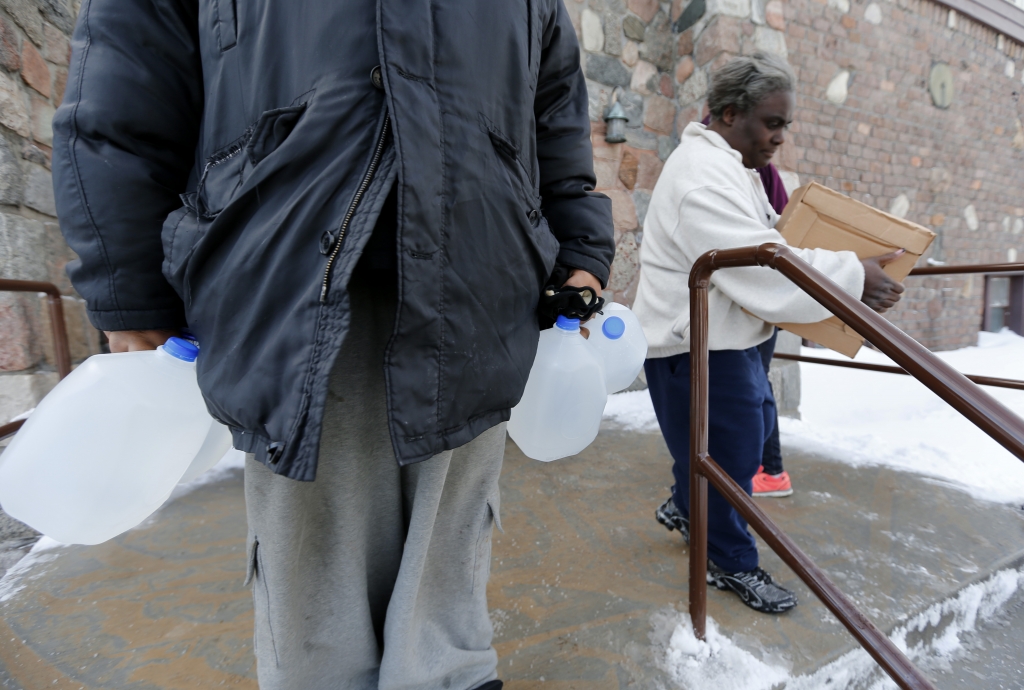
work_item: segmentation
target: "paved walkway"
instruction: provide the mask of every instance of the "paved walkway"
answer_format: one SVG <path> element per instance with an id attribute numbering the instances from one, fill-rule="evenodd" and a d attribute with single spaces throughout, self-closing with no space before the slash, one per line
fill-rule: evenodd
<path id="1" fill-rule="evenodd" d="M 595 444 L 579 457 L 547 464 L 529 461 L 509 442 L 502 482 L 502 534 L 496 533 L 490 596 L 502 677 L 512 690 L 540 687 L 550 690 L 667 687 L 659 658 L 687 596 L 687 551 L 677 533 L 669 533 L 653 520 L 654 509 L 666 496 L 671 479 L 669 458 L 660 435 L 603 430 Z M 144 525 L 111 542 L 97 547 L 65 547 L 34 554 L 14 568 L 0 585 L 0 688 L 40 689 L 173 690 L 200 687 L 256 688 L 251 650 L 251 597 L 243 586 L 245 524 L 240 472 L 177 498 Z M 790 453 L 786 465 L 796 478 L 797 492 L 792 498 L 761 503 L 883 630 L 903 616 L 926 608 L 1024 552 L 1024 517 L 1013 507 L 981 503 L 937 482 L 880 468 L 854 468 Z M 852 639 L 775 556 L 766 553 L 762 563 L 801 596 L 801 606 L 789 615 L 773 618 L 752 613 L 730 595 L 711 591 L 708 612 L 733 639 L 763 657 L 786 660 L 795 673 L 806 673 L 853 648 Z"/>

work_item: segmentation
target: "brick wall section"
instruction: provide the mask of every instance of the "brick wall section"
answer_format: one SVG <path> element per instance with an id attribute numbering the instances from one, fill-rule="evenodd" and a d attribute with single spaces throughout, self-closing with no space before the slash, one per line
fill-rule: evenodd
<path id="1" fill-rule="evenodd" d="M 79 361 L 99 350 L 98 334 L 86 318 L 83 300 L 76 297 L 63 269 L 74 256 L 63 240 L 57 223 L 50 169 L 53 112 L 63 97 L 70 55 L 69 35 L 79 7 L 56 0 L 0 0 L 0 278 L 47 281 L 57 284 L 65 294 L 65 312 L 73 359 Z M 43 300 L 39 296 L 0 293 L 0 424 L 31 407 L 55 382 L 49 321 Z"/>
<path id="2" fill-rule="evenodd" d="M 992 30 L 928 0 L 899 0 L 892 2 L 785 0 L 784 11 L 789 60 L 801 80 L 791 141 L 781 160 L 784 167 L 799 173 L 801 183 L 815 180 L 883 210 L 903 211 L 907 218 L 933 229 L 939 235 L 927 256 L 953 264 L 1000 262 L 1024 257 L 1024 103 L 1020 99 L 1024 59 L 1022 47 Z M 908 293 L 890 318 L 928 348 L 942 350 L 973 344 L 982 321 L 983 278 L 949 278 L 907 279 Z M 935 62 L 949 63 L 954 75 L 954 100 L 947 110 L 935 107 L 927 88 L 928 73 Z M 844 72 L 850 73 L 845 101 L 827 96 L 829 87 Z"/>

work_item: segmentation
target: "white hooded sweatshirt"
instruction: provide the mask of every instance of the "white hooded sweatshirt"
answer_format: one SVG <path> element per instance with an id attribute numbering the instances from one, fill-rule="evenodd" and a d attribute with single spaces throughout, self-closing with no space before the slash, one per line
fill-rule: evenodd
<path id="1" fill-rule="evenodd" d="M 743 167 L 742 156 L 719 135 L 696 122 L 687 125 L 678 148 L 671 154 L 656 185 L 646 218 L 640 254 L 641 268 L 637 295 L 633 309 L 642 324 L 649 345 L 648 358 L 662 358 L 690 351 L 688 274 L 697 258 L 709 250 L 754 246 L 769 242 L 786 243 L 775 227 L 779 217 L 771 207 L 757 171 Z M 812 323 L 826 319 L 832 314 L 777 271 L 768 267 L 718 269 L 712 276 L 708 293 L 710 350 L 743 350 L 760 344 L 771 336 L 774 323 Z M 854 252 L 794 248 L 794 252 L 858 299 L 863 292 L 864 269 Z"/>

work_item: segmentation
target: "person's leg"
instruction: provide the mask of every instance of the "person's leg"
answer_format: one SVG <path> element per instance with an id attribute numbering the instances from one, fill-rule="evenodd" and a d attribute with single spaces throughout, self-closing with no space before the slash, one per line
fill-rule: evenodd
<path id="1" fill-rule="evenodd" d="M 758 468 L 764 436 L 764 399 L 763 372 L 752 372 L 748 354 L 738 351 L 715 351 L 709 357 L 709 452 L 713 459 L 749 493 L 752 479 Z M 645 366 L 652 399 L 662 432 L 674 460 L 673 471 L 676 483 L 673 489 L 674 502 L 682 514 L 689 518 L 689 442 L 690 387 L 689 354 L 649 360 Z M 708 551 L 710 559 L 730 572 L 754 569 L 758 564 L 756 544 L 747 530 L 746 523 L 713 487 L 708 488 Z"/>
<path id="2" fill-rule="evenodd" d="M 493 632 L 487 607 L 486 590 L 490 569 L 492 524 L 500 524 L 498 483 L 505 445 L 505 424 L 492 428 L 464 446 L 402 469 L 403 494 L 408 531 L 402 563 L 387 612 L 379 690 L 451 689 L 464 690 L 496 678 L 497 655 L 491 644 Z"/>
<path id="3" fill-rule="evenodd" d="M 249 457 L 245 472 L 246 498 L 250 535 L 250 561 L 255 611 L 255 637 L 260 690 L 376 689 L 382 654 L 386 611 L 401 563 L 405 530 L 401 474 L 392 451 L 386 416 L 383 368 L 383 351 L 393 326 L 394 301 L 356 289 L 351 292 L 352 325 L 331 375 L 316 481 L 300 482 L 277 476 Z"/>
<path id="4" fill-rule="evenodd" d="M 765 473 L 769 475 L 778 475 L 784 471 L 779 435 L 778 414 L 776 408 L 771 421 L 771 432 L 763 447 L 761 464 Z M 778 335 L 778 329 L 775 329 L 771 338 L 758 346 L 758 350 L 766 376 L 768 375 Z"/>

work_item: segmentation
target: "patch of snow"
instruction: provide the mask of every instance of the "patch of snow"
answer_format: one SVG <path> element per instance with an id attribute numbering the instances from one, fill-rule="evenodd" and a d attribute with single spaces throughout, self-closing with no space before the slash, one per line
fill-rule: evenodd
<path id="1" fill-rule="evenodd" d="M 1000 502 L 1024 502 L 1024 464 L 913 377 L 801 363 L 801 420 L 780 418 L 782 447 L 811 452 L 828 459 L 853 465 L 882 465 L 933 477 L 962 488 L 976 498 Z M 963 373 L 1024 380 L 1024 338 L 1005 330 L 1001 333 L 980 333 L 978 346 L 935 354 Z M 653 431 L 659 429 L 648 390 L 610 395 L 603 416 L 612 426 L 635 431 Z M 985 386 L 981 389 L 1020 416 L 1024 416 L 1024 391 Z M 885 355 L 864 347 L 854 361 L 872 363 L 893 364 Z M 829 350 L 804 348 L 803 354 L 820 358 L 847 359 Z"/>
<path id="2" fill-rule="evenodd" d="M 655 431 L 659 429 L 649 391 L 645 390 L 627 392 L 610 395 L 604 411 L 604 418 L 620 428 L 633 431 Z"/>
<path id="3" fill-rule="evenodd" d="M 719 632 L 717 625 L 713 619 L 707 619 L 706 640 L 701 641 L 694 636 L 689 613 L 680 613 L 662 660 L 662 666 L 672 680 L 684 688 L 714 688 L 718 690 L 769 690 L 789 677 L 788 669 L 766 663 L 738 646 L 731 640 Z"/>
<path id="4" fill-rule="evenodd" d="M 23 590 L 29 580 L 35 579 L 41 576 L 43 572 L 33 572 L 37 566 L 53 561 L 59 555 L 45 553 L 65 546 L 50 537 L 42 536 L 28 553 L 9 569 L 0 581 L 0 602 L 6 602 Z"/>
<path id="5" fill-rule="evenodd" d="M 965 636 L 977 629 L 978 624 L 996 617 L 1003 607 L 1024 585 L 1024 570 L 1007 569 L 996 573 L 990 578 L 962 589 L 956 596 L 936 604 L 897 627 L 889 638 L 919 667 L 935 664 L 946 664 L 964 650 L 962 643 Z M 896 684 L 884 674 L 864 649 L 855 649 L 812 674 L 791 679 L 785 685 L 786 690 L 815 690 L 822 687 L 848 687 L 858 682 L 875 679 L 870 690 L 888 690 L 897 688 Z M 914 645 L 908 645 L 908 636 L 922 640 Z"/>
<path id="6" fill-rule="evenodd" d="M 830 459 L 854 465 L 882 465 L 930 476 L 958 485 L 976 498 L 1001 502 L 1024 501 L 1024 464 L 913 377 L 801 363 L 801 420 L 780 418 L 782 446 L 813 452 Z M 998 334 L 980 332 L 978 346 L 936 354 L 960 372 L 1024 380 L 1024 338 L 1007 331 Z M 982 386 L 983 390 L 1019 416 L 1024 416 L 1024 391 Z M 856 357 L 857 362 L 892 364 L 890 359 L 878 352 L 864 347 Z M 803 349 L 806 356 L 846 359 L 828 350 Z"/>

